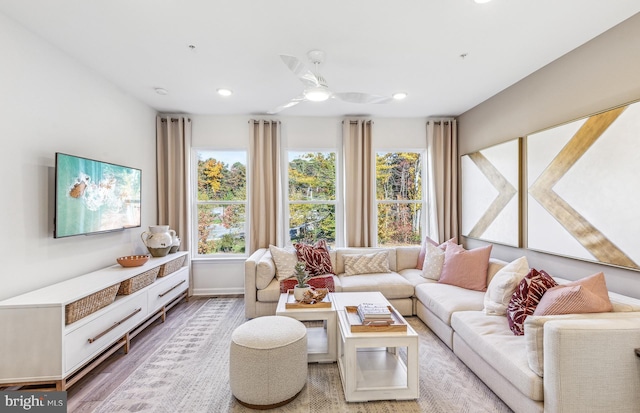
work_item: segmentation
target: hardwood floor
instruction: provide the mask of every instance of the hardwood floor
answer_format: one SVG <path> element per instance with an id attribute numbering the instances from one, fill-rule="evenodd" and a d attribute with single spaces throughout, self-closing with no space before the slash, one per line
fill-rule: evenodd
<path id="1" fill-rule="evenodd" d="M 188 302 L 183 301 L 169 310 L 166 321 L 157 320 L 134 338 L 132 339 L 129 353 L 125 355 L 122 349 L 112 355 L 99 366 L 69 389 L 67 393 L 68 413 L 90 413 L 141 364 L 153 353 L 156 348 L 167 340 L 206 302 L 209 297 L 190 297 Z"/>

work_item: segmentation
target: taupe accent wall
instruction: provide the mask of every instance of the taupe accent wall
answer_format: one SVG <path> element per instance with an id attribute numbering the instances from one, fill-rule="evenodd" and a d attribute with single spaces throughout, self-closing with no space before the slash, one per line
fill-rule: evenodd
<path id="1" fill-rule="evenodd" d="M 637 46 L 640 38 L 640 13 L 622 23 L 539 70 L 458 117 L 459 139 L 459 153 L 469 153 L 596 113 L 640 99 L 640 50 Z M 608 286 L 612 290 L 640 298 L 640 272 L 565 258 L 528 250 L 498 245 L 493 248 L 493 255 L 505 259 L 514 259 L 526 254 L 531 266 L 565 278 L 578 279 L 602 270 L 605 274 Z M 480 240 L 466 239 L 466 243 L 469 248 L 485 244 Z"/>

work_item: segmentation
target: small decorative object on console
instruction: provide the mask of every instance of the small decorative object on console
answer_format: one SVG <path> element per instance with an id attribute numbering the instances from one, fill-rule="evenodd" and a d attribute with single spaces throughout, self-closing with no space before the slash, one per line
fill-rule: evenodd
<path id="1" fill-rule="evenodd" d="M 149 255 L 133 255 L 129 256 L 125 256 L 117 258 L 117 262 L 123 267 L 135 267 L 144 265 L 148 261 L 150 257 Z"/>

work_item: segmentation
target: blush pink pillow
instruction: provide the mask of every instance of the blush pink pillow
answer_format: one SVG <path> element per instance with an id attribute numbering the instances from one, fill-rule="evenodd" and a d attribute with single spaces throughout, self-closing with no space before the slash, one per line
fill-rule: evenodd
<path id="1" fill-rule="evenodd" d="M 611 312 L 613 308 L 608 295 L 604 274 L 601 272 L 591 276 L 572 282 L 549 289 L 542 297 L 533 314 L 537 316 L 542 315 L 577 314 L 584 313 Z"/>
<path id="2" fill-rule="evenodd" d="M 436 246 L 440 248 L 444 251 L 449 243 L 457 244 L 457 237 L 452 238 L 449 240 L 439 245 L 437 242 L 433 241 L 430 237 L 426 236 L 421 246 L 421 250 L 419 254 L 417 262 L 416 269 L 423 270 L 423 264 L 426 254 L 426 244 L 429 243 L 434 246 Z"/>
<path id="3" fill-rule="evenodd" d="M 453 243 L 449 243 L 446 248 L 444 262 L 442 272 L 438 282 L 457 286 L 468 289 L 480 291 L 486 291 L 487 272 L 492 245 L 478 248 L 471 250 L 466 250 L 462 247 Z"/>

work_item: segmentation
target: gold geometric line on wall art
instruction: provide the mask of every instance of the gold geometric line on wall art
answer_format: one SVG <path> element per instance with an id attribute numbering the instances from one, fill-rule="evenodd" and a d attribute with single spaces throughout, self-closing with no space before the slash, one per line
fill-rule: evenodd
<path id="1" fill-rule="evenodd" d="M 623 106 L 588 118 L 588 119 L 545 169 L 529 189 L 529 193 L 546 210 L 585 248 L 599 261 L 616 265 L 635 268 L 640 267 L 567 202 L 552 190 L 555 185 L 591 147 L 627 107 Z"/>
<path id="2" fill-rule="evenodd" d="M 490 205 L 469 233 L 468 237 L 480 237 L 488 228 L 515 195 L 517 191 L 500 172 L 484 155 L 479 152 L 475 152 L 468 155 L 487 179 L 498 191 L 498 195 Z"/>

